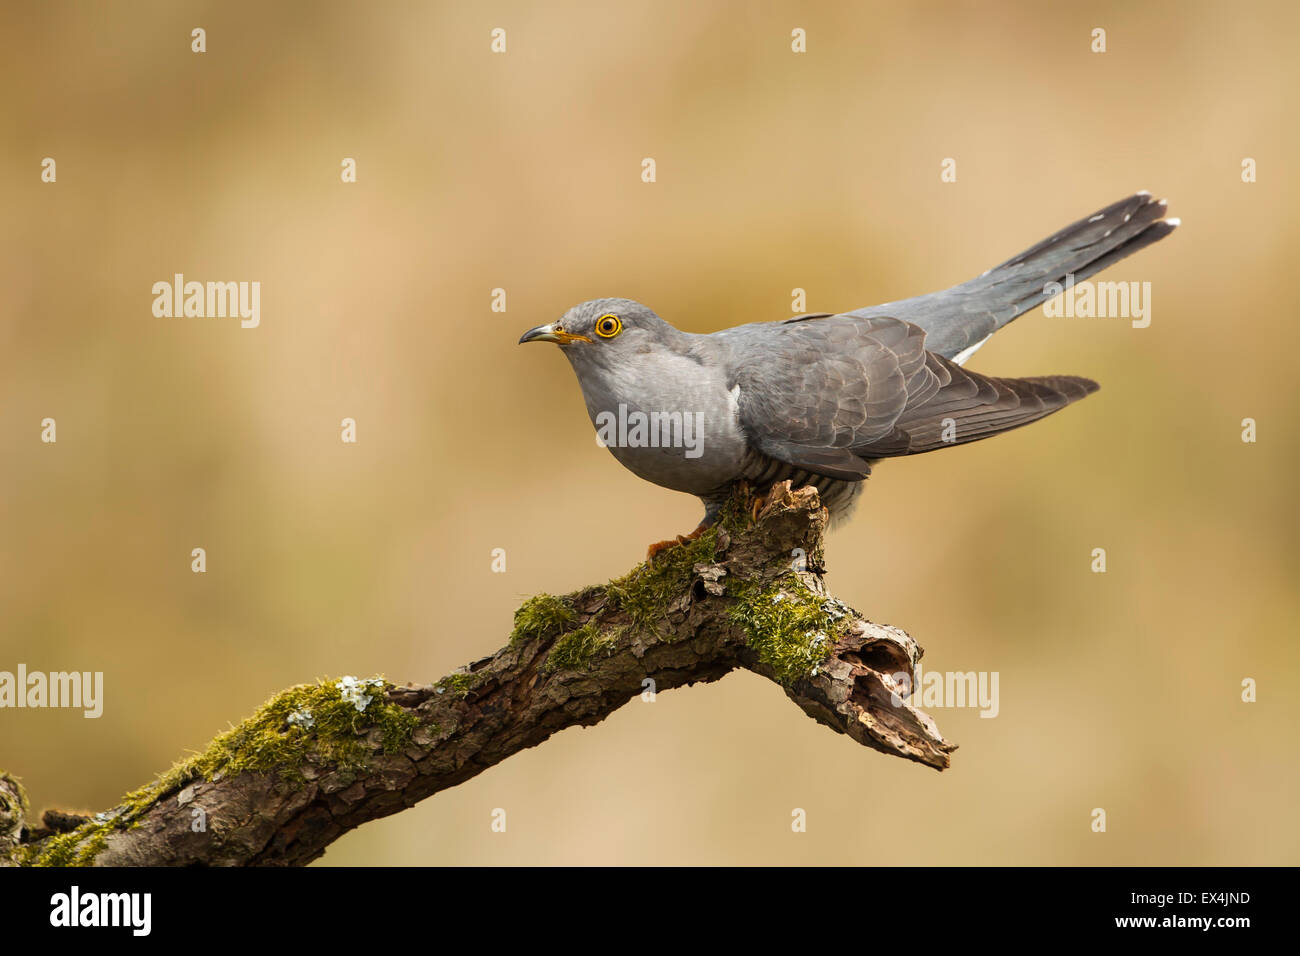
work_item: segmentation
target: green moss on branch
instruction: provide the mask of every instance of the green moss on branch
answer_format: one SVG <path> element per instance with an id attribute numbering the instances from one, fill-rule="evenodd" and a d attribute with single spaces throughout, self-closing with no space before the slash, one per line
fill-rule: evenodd
<path id="1" fill-rule="evenodd" d="M 510 638 L 510 644 L 515 647 L 528 640 L 549 638 L 561 633 L 578 618 L 576 612 L 565 599 L 546 594 L 540 594 L 526 600 L 515 612 L 513 629 Z"/>
<path id="2" fill-rule="evenodd" d="M 388 701 L 385 692 L 390 685 L 378 677 L 365 682 L 347 678 L 290 688 L 269 700 L 250 718 L 213 739 L 205 751 L 179 763 L 149 785 L 126 795 L 121 805 L 108 814 L 100 814 L 70 832 L 53 836 L 19 850 L 19 863 L 31 866 L 89 866 L 115 830 L 130 829 L 160 799 L 195 781 L 224 779 L 246 772 L 264 774 L 275 773 L 291 785 L 301 785 L 305 780 L 303 769 L 308 762 L 353 773 L 364 771 L 371 748 L 365 738 L 377 729 L 384 753 L 395 753 L 409 743 L 420 721 L 415 715 Z"/>
<path id="3" fill-rule="evenodd" d="M 459 672 L 446 676 L 435 685 L 438 693 L 450 693 L 454 699 L 463 699 L 468 696 L 469 691 L 480 681 L 474 674 Z"/>
<path id="4" fill-rule="evenodd" d="M 604 631 L 593 621 L 560 637 L 550 651 L 543 666 L 546 671 L 587 669 L 598 655 L 611 653 L 614 647 L 617 635 L 616 631 Z"/>
<path id="5" fill-rule="evenodd" d="M 659 623 L 664 616 L 669 603 L 683 594 L 689 586 L 695 565 L 711 563 L 715 560 L 719 528 L 715 525 L 696 539 L 665 549 L 651 562 L 641 564 L 626 576 L 611 581 L 606 589 L 611 608 L 627 613 L 634 625 L 655 636 L 659 635 Z"/>
<path id="6" fill-rule="evenodd" d="M 745 630 L 748 644 L 757 652 L 760 661 L 772 669 L 779 680 L 787 686 L 800 678 L 815 675 L 819 666 L 827 660 L 835 646 L 838 621 L 846 616 L 848 610 L 838 602 L 816 593 L 794 573 L 779 578 L 766 588 L 747 582 L 731 582 L 727 593 L 736 600 L 729 612 L 730 619 Z"/>

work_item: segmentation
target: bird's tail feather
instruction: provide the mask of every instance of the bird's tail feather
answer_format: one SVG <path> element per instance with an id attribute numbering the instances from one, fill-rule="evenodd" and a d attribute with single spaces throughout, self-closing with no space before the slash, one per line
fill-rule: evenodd
<path id="1" fill-rule="evenodd" d="M 1167 208 L 1164 200 L 1153 201 L 1150 193 L 1141 191 L 1076 222 L 973 279 L 943 291 L 844 313 L 856 319 L 889 316 L 913 323 L 927 333 L 926 348 L 946 358 L 964 361 L 993 333 L 1052 297 L 1072 275 L 1079 282 L 1171 233 L 1178 224 L 1178 219 L 1164 219 Z"/>
<path id="2" fill-rule="evenodd" d="M 953 399 L 945 401 L 946 388 L 911 415 L 905 414 L 900 418 L 894 435 L 869 449 L 874 458 L 918 454 L 986 438 L 1037 421 L 1098 390 L 1097 382 L 1079 376 L 1061 375 L 1019 378 L 996 378 L 984 376 L 949 365 L 954 374 Z"/>
<path id="3" fill-rule="evenodd" d="M 982 310 L 996 314 L 998 329 L 1052 297 L 1053 293 L 1045 289 L 1052 283 L 1063 285 L 1069 276 L 1081 281 L 1168 235 L 1180 222 L 1176 219 L 1164 219 L 1167 208 L 1165 200 L 1153 201 L 1150 193 L 1143 191 L 1112 204 L 1074 223 L 958 288 L 981 303 Z"/>

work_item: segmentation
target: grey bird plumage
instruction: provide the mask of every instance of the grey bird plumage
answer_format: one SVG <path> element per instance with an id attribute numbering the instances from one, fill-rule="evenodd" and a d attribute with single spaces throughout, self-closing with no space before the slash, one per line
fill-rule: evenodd
<path id="1" fill-rule="evenodd" d="M 743 325 L 704 335 L 679 331 L 642 304 L 622 298 L 595 299 L 571 308 L 558 322 L 529 330 L 519 340 L 557 342 L 576 373 L 593 425 L 616 440 L 605 443 L 617 460 L 640 477 L 664 487 L 697 495 L 706 505 L 702 529 L 712 522 L 736 481 L 762 486 L 786 479 L 817 487 L 834 521 L 844 520 L 852 509 L 874 464 L 881 459 L 917 454 L 989 437 L 1044 417 L 1097 390 L 1095 381 L 1068 375 L 1016 378 L 994 378 L 964 369 L 961 364 L 994 332 L 1050 298 L 1048 284 L 1082 280 L 1172 232 L 1179 220 L 1164 218 L 1165 204 L 1142 191 L 1069 226 L 975 279 L 936 293 L 854 311 Z"/>

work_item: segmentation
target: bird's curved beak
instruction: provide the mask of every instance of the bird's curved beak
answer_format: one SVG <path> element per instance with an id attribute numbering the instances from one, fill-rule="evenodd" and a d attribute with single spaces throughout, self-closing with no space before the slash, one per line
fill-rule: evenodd
<path id="1" fill-rule="evenodd" d="M 585 336 L 566 332 L 557 324 L 549 324 L 536 327 L 525 332 L 519 340 L 519 344 L 536 341 L 552 342 L 563 345 L 576 341 L 591 342 L 589 338 Z"/>

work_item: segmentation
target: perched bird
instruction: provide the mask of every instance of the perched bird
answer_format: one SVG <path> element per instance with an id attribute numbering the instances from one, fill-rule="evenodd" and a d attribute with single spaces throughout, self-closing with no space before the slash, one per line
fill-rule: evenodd
<path id="1" fill-rule="evenodd" d="M 912 455 L 981 439 L 1033 422 L 1099 389 L 1094 381 L 1072 375 L 998 379 L 963 369 L 962 364 L 996 331 L 1060 292 L 1069 275 L 1077 283 L 1172 232 L 1179 220 L 1164 218 L 1166 204 L 1141 191 L 1071 225 L 976 278 L 941 292 L 838 314 L 815 314 L 697 334 L 679 331 L 641 303 L 621 298 L 594 299 L 571 308 L 559 321 L 525 331 L 519 342 L 556 342 L 576 374 L 597 434 L 621 464 L 651 483 L 701 497 L 706 515 L 691 537 L 710 527 L 737 481 L 761 487 L 783 480 L 816 487 L 835 524 L 849 516 L 873 466 L 879 459 Z"/>

